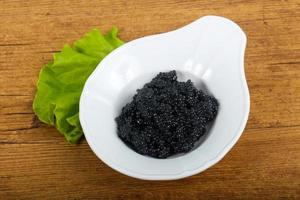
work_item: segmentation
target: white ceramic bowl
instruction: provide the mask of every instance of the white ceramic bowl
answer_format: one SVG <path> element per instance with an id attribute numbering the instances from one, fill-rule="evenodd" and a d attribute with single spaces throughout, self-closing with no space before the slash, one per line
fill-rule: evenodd
<path id="1" fill-rule="evenodd" d="M 244 73 L 244 54 L 246 43 L 246 36 L 239 26 L 233 22 L 225 18 L 214 16 L 207 16 L 199 19 L 186 26 L 171 32 L 144 37 L 127 43 L 115 50 L 102 61 L 86 82 L 80 101 L 80 120 L 87 142 L 98 157 L 109 166 L 122 173 L 136 178 L 150 180 L 169 180 L 187 177 L 203 171 L 221 160 L 237 141 L 242 133 L 248 118 L 250 104 L 249 93 Z M 204 84 L 208 89 L 219 101 L 220 107 L 217 117 L 208 135 L 199 147 L 189 153 L 169 159 L 157 159 L 141 155 L 128 148 L 117 136 L 116 129 L 115 117 L 119 115 L 122 107 L 129 101 L 137 89 L 142 87 L 144 83 L 150 81 L 158 72 L 174 70 L 179 71 L 183 79 L 190 78 L 201 88 Z"/>

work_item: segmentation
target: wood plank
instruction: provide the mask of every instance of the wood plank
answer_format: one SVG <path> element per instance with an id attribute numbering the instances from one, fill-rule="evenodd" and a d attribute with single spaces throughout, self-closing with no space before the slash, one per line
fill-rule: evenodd
<path id="1" fill-rule="evenodd" d="M 252 115 L 250 115 L 249 126 L 253 128 L 263 127 L 288 126 L 299 125 L 300 113 L 300 67 L 299 63 L 300 51 L 297 47 L 300 46 L 300 42 L 292 42 L 288 34 L 279 37 L 275 35 L 266 36 L 262 34 L 258 36 L 253 34 L 249 31 L 248 37 L 249 39 L 246 57 L 246 72 L 252 101 L 251 108 Z M 2 96 L 1 103 L 6 110 L 10 110 L 19 99 L 10 95 L 27 95 L 32 97 L 30 102 L 26 96 L 26 112 L 31 112 L 31 103 L 34 96 L 35 89 L 35 85 L 40 67 L 51 59 L 51 51 L 57 51 L 45 49 L 38 53 L 36 49 L 43 49 L 46 47 L 33 45 L 26 45 L 24 46 L 3 46 L 0 55 L 0 59 L 7 63 L 1 69 L 0 91 Z M 265 44 L 256 42 L 263 39 L 271 42 L 275 38 L 280 39 L 281 43 L 275 43 L 267 47 L 272 49 L 276 46 L 275 50 L 270 50 L 266 51 Z M 268 23 L 278 24 L 278 19 L 274 20 L 269 20 Z M 23 123 L 23 117 L 12 119 L 20 122 Z M 26 63 L 25 67 L 14 63 L 22 63 Z M 7 124 L 11 118 L 4 119 L 5 117 L 1 120 L 8 120 Z M 26 125 L 28 120 L 24 121 Z M 297 20 L 294 25 L 296 27 Z"/>
<path id="2" fill-rule="evenodd" d="M 151 182 L 134 179 L 117 173 L 103 163 L 94 155 L 85 142 L 76 146 L 69 145 L 65 143 L 31 143 L 27 144 L 7 143 L 0 145 L 0 181 L 1 179 L 0 190 L 4 191 L 3 196 L 31 198 L 40 199 L 44 197 L 77 199 L 96 198 L 126 198 L 151 197 L 155 199 L 169 199 L 173 197 L 192 199 L 222 198 L 230 197 L 234 199 L 250 198 L 255 195 L 266 196 L 271 199 L 277 198 L 300 197 L 300 164 L 300 126 L 295 127 L 281 128 L 248 129 L 237 144 L 221 162 L 204 172 L 186 179 L 175 181 Z"/>

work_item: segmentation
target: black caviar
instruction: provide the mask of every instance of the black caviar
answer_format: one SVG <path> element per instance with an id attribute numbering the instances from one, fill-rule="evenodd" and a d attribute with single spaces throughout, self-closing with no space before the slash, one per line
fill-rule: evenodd
<path id="1" fill-rule="evenodd" d="M 165 158 L 180 153 L 185 153 L 189 151 L 194 147 L 196 142 L 205 134 L 207 125 L 210 122 L 216 117 L 218 109 L 218 101 L 213 97 L 196 88 L 190 80 L 186 82 L 181 82 L 177 81 L 176 70 L 164 73 L 160 73 L 150 82 L 144 85 L 142 89 L 138 89 L 131 102 L 124 106 L 120 115 L 116 118 L 117 126 L 117 134 L 126 144 L 138 153 L 157 158 Z"/>

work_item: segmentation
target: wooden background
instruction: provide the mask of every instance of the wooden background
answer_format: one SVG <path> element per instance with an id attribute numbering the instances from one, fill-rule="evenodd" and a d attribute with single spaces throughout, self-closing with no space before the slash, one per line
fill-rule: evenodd
<path id="1" fill-rule="evenodd" d="M 300 0 L 236 0 L 232 1 L 154 0 L 135 1 L 131 0 L 114 1 L 108 0 L 95 1 L 7 0 L 0 0 L 0 154 L 0 199 L 166 199 L 296 199 L 300 199 Z M 248 39 L 245 63 L 246 73 L 251 95 L 251 111 L 246 130 L 236 145 L 221 162 L 204 172 L 186 179 L 175 181 L 154 182 L 137 180 L 118 173 L 107 166 L 94 155 L 84 139 L 78 146 L 69 145 L 55 129 L 38 122 L 32 110 L 32 103 L 35 91 L 35 85 L 41 66 L 51 60 L 53 53 L 61 49 L 64 43 L 70 43 L 94 27 L 107 31 L 113 24 L 120 28 L 120 37 L 127 41 L 150 34 L 165 32 L 182 26 L 200 17 L 209 14 L 225 16 L 237 22 L 246 32 Z"/>

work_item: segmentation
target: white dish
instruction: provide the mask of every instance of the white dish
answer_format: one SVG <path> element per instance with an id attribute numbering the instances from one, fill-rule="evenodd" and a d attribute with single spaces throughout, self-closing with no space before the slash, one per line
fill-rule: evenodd
<path id="1" fill-rule="evenodd" d="M 87 142 L 98 157 L 109 166 L 122 173 L 136 178 L 150 180 L 169 180 L 182 178 L 196 174 L 203 171 L 221 160 L 237 141 L 242 134 L 248 118 L 250 104 L 249 93 L 244 72 L 244 53 L 246 45 L 246 36 L 239 26 L 226 18 L 214 16 L 205 16 L 182 28 L 166 33 L 144 37 L 127 43 L 115 50 L 102 61 L 86 82 L 80 101 L 80 120 Z M 217 117 L 208 135 L 199 147 L 189 153 L 169 159 L 156 159 L 138 154 L 125 145 L 117 136 L 116 129 L 115 117 L 119 115 L 121 109 L 130 99 L 134 95 L 135 91 L 153 78 L 158 72 L 169 71 L 174 69 L 183 73 L 183 79 L 190 78 L 201 88 L 204 83 L 210 92 L 219 100 L 220 107 Z"/>

